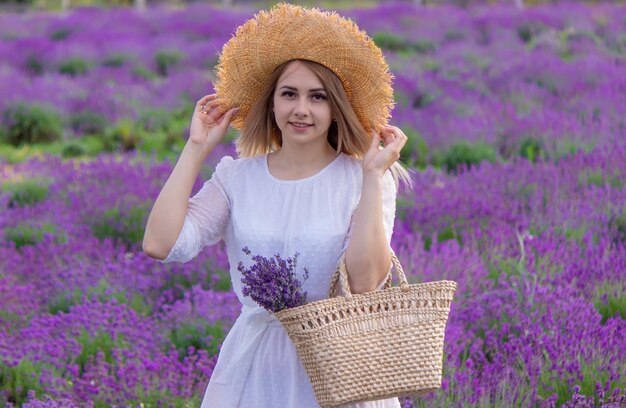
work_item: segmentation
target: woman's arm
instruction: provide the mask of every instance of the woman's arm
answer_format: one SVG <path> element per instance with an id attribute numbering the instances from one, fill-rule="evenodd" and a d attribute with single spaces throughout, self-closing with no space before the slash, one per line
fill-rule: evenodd
<path id="1" fill-rule="evenodd" d="M 379 147 L 379 138 L 375 136 L 370 148 L 363 160 L 363 182 L 360 200 L 354 215 L 354 225 L 351 238 L 347 248 L 345 258 L 349 279 L 350 288 L 353 293 L 362 293 L 375 290 L 388 273 L 391 263 L 391 257 L 383 222 L 383 178 L 385 173 L 389 168 L 399 157 L 401 149 L 406 142 L 406 136 L 398 127 L 387 126 L 382 129 L 381 135 L 385 145 L 384 148 Z"/>
<path id="2" fill-rule="evenodd" d="M 214 94 L 205 96 L 197 102 L 191 122 L 189 139 L 184 148 L 170 176 L 163 187 L 158 196 L 148 218 L 142 245 L 145 253 L 150 257 L 162 260 L 166 258 L 176 241 L 182 229 L 192 188 L 206 157 L 222 139 L 226 133 L 230 121 L 237 110 L 233 108 L 227 112 L 223 112 L 218 108 L 216 96 Z"/>
<path id="3" fill-rule="evenodd" d="M 187 211 L 187 207 L 192 188 L 206 155 L 202 149 L 188 142 L 185 146 L 171 174 L 159 194 L 149 215 L 142 244 L 144 252 L 150 257 L 162 260 L 166 258 L 181 231 Z"/>

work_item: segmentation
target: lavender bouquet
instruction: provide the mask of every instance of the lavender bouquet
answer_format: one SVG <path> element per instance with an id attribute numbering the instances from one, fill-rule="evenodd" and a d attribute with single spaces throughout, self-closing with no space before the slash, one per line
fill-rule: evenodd
<path id="1" fill-rule="evenodd" d="M 260 305 L 270 312 L 277 312 L 284 309 L 304 305 L 307 293 L 302 291 L 302 285 L 308 278 L 308 270 L 304 267 L 304 278 L 302 282 L 296 278 L 295 272 L 297 263 L 298 252 L 292 258 L 282 259 L 278 253 L 269 259 L 259 255 L 250 256 L 255 263 L 246 269 L 240 261 L 237 269 L 242 273 L 243 295 L 249 296 Z M 248 255 L 252 252 L 246 247 L 241 250 Z"/>

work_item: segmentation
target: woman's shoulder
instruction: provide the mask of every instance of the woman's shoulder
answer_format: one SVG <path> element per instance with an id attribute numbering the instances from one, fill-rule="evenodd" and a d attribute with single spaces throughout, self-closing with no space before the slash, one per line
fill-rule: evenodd
<path id="1" fill-rule="evenodd" d="M 238 184 L 236 181 L 248 178 L 252 175 L 259 173 L 259 167 L 262 162 L 259 157 L 243 158 L 234 158 L 231 156 L 223 156 L 215 167 L 213 174 L 211 178 L 223 185 L 228 190 Z"/>
<path id="2" fill-rule="evenodd" d="M 340 154 L 340 155 L 345 165 L 353 167 L 360 166 L 361 166 L 362 160 L 353 156 L 343 153 Z"/>
<path id="3" fill-rule="evenodd" d="M 358 173 L 362 171 L 362 160 L 344 153 L 341 153 L 338 161 L 340 165 L 339 168 L 346 170 L 352 173 Z"/>
<path id="4" fill-rule="evenodd" d="M 234 158 L 231 156 L 223 156 L 215 167 L 215 171 L 218 175 L 222 174 L 226 175 L 231 173 L 249 170 L 254 167 L 258 167 L 262 162 L 262 158 L 265 156 L 248 157 L 240 158 Z"/>

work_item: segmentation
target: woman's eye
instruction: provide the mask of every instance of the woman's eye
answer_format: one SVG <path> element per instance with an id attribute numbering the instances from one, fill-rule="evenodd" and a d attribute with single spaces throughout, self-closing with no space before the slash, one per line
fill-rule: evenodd
<path id="1" fill-rule="evenodd" d="M 313 97 L 316 100 L 326 100 L 326 96 L 323 94 L 314 94 Z"/>
<path id="2" fill-rule="evenodd" d="M 291 97 L 295 95 L 294 92 L 289 91 L 285 91 L 281 94 L 284 96 Z"/>

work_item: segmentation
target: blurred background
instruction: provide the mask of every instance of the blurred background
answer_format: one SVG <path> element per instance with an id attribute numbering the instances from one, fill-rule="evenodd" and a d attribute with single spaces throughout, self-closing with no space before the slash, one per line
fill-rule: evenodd
<path id="1" fill-rule="evenodd" d="M 42 9 L 49 10 L 65 10 L 72 7 L 89 6 L 109 7 L 116 6 L 134 7 L 138 9 L 142 9 L 148 6 L 159 5 L 166 5 L 174 7 L 180 7 L 192 4 L 210 4 L 223 7 L 244 6 L 262 8 L 270 6 L 278 1 L 248 0 L 1 0 L 0 5 L 3 9 L 24 10 Z M 548 4 L 563 3 L 559 0 L 403 0 L 404 2 L 421 5 L 452 4 L 462 6 L 481 3 L 490 4 L 514 4 L 519 7 L 541 4 Z M 332 8 L 365 7 L 387 2 L 383 0 L 306 0 L 304 1 L 289 1 L 289 3 L 315 7 Z M 597 3 L 606 2 L 623 3 L 623 0 L 587 0 L 586 3 Z"/>
<path id="2" fill-rule="evenodd" d="M 399 191 L 392 245 L 412 283 L 450 278 L 459 284 L 447 326 L 442 387 L 426 395 L 402 397 L 403 407 L 626 407 L 626 80 L 626 8 L 623 2 L 598 2 L 421 0 L 417 1 L 315 1 L 298 3 L 337 10 L 360 25 L 382 50 L 394 76 L 395 106 L 390 120 L 410 137 L 401 155 L 416 186 Z M 221 243 L 205 249 L 195 260 L 182 264 L 162 264 L 142 254 L 141 245 L 147 214 L 185 144 L 194 102 L 213 90 L 214 69 L 220 51 L 237 26 L 274 2 L 222 1 L 114 1 L 0 1 L 0 406 L 49 407 L 197 407 L 211 375 L 223 340 L 241 308 L 233 293 L 226 250 Z M 223 155 L 237 156 L 232 128 L 223 143 L 210 153 L 192 191 L 197 192 Z"/>

